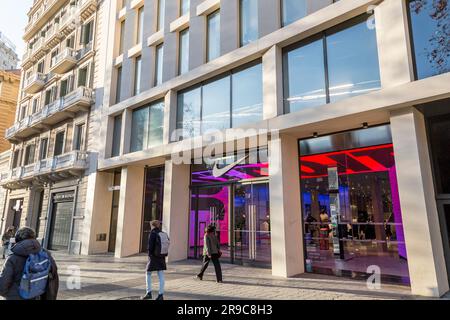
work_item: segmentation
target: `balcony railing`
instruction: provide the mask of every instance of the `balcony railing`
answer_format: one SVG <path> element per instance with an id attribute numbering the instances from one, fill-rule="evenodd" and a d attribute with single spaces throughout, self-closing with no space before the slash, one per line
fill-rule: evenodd
<path id="1" fill-rule="evenodd" d="M 61 53 L 52 58 L 50 71 L 55 73 L 58 74 L 63 74 L 65 73 L 75 66 L 77 62 L 77 52 L 73 49 L 69 48 L 65 48 Z"/>
<path id="2" fill-rule="evenodd" d="M 30 116 L 25 117 L 24 119 L 16 123 L 10 128 L 6 130 L 5 136 L 8 140 L 13 141 L 23 139 L 39 130 L 44 125 L 51 125 L 61 121 L 70 116 L 64 112 L 77 112 L 81 110 L 89 108 L 93 101 L 93 90 L 85 87 L 79 87 L 62 98 L 58 99 L 51 103 L 45 106 L 39 111 Z"/>
<path id="3" fill-rule="evenodd" d="M 46 76 L 42 73 L 35 73 L 25 80 L 24 89 L 25 93 L 32 94 L 36 93 L 41 90 L 44 86 L 46 82 Z"/>
<path id="4" fill-rule="evenodd" d="M 72 171 L 82 171 L 86 169 L 87 163 L 88 153 L 83 151 L 73 151 L 62 155 L 37 161 L 38 162 L 29 165 L 12 169 L 9 172 L 0 174 L 0 185 L 10 188 L 18 187 L 21 183 L 25 183 L 29 180 L 48 174 L 55 174 L 66 171 L 74 172 Z"/>

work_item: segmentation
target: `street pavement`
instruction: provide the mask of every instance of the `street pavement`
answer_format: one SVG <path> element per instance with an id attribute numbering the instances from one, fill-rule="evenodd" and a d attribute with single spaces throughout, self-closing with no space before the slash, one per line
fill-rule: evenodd
<path id="1" fill-rule="evenodd" d="M 166 300 L 313 300 L 338 300 L 421 299 L 410 294 L 409 287 L 400 285 L 382 285 L 380 290 L 370 290 L 364 281 L 359 281 L 336 277 L 308 274 L 288 279 L 273 277 L 268 269 L 254 268 L 223 264 L 224 284 L 215 283 L 214 269 L 211 265 L 202 282 L 194 278 L 200 267 L 200 261 L 189 260 L 168 265 L 169 269 L 166 274 Z M 66 300 L 139 300 L 145 292 L 145 276 L 146 256 L 138 256 L 121 259 L 117 259 L 109 255 L 87 256 L 74 256 L 58 253 L 53 253 L 59 267 L 60 281 L 60 290 L 59 299 Z M 154 274 L 154 296 L 157 296 L 158 279 Z"/>

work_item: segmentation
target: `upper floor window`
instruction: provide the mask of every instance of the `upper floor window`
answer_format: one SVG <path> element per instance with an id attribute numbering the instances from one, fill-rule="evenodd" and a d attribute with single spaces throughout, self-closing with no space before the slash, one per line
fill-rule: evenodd
<path id="1" fill-rule="evenodd" d="M 77 150 L 80 151 L 84 149 L 85 145 L 85 124 L 83 123 L 75 126 L 73 149 L 73 150 Z"/>
<path id="2" fill-rule="evenodd" d="M 307 6 L 306 0 L 283 0 L 281 1 L 282 13 L 282 26 L 285 26 L 290 24 L 306 16 L 307 12 Z"/>
<path id="3" fill-rule="evenodd" d="M 120 155 L 121 141 L 122 123 L 122 115 L 117 115 L 119 116 L 114 117 L 113 132 L 112 146 L 111 157 L 115 157 Z"/>
<path id="4" fill-rule="evenodd" d="M 189 13 L 190 9 L 190 0 L 180 0 L 180 16 L 182 16 Z"/>
<path id="5" fill-rule="evenodd" d="M 214 60 L 220 56 L 220 11 L 216 11 L 207 17 L 207 61 Z"/>
<path id="6" fill-rule="evenodd" d="M 119 66 L 117 69 L 117 76 L 116 89 L 116 93 L 115 102 L 118 103 L 121 101 L 122 80 L 122 66 Z"/>
<path id="7" fill-rule="evenodd" d="M 158 0 L 158 6 L 157 25 L 157 31 L 159 31 L 163 29 L 164 28 L 165 18 L 165 0 Z"/>
<path id="8" fill-rule="evenodd" d="M 285 112 L 295 112 L 303 109 L 341 100 L 346 98 L 363 94 L 381 88 L 376 35 L 375 30 L 367 27 L 367 16 L 364 15 L 327 31 L 292 47 L 285 48 L 283 57 Z"/>
<path id="9" fill-rule="evenodd" d="M 448 72 L 450 72 L 450 5 L 445 1 L 417 0 L 409 0 L 409 12 L 411 29 L 414 51 L 416 79 L 421 79 Z"/>
<path id="10" fill-rule="evenodd" d="M 61 131 L 57 133 L 55 137 L 54 154 L 55 157 L 63 154 L 64 153 L 65 137 L 65 131 Z"/>
<path id="11" fill-rule="evenodd" d="M 40 145 L 39 156 L 39 160 L 43 160 L 47 158 L 48 146 L 48 138 L 43 138 L 42 140 L 41 138 Z"/>
<path id="12" fill-rule="evenodd" d="M 85 45 L 86 45 L 92 42 L 93 38 L 93 21 L 90 21 L 82 26 L 80 41 L 80 44 Z"/>
<path id="13" fill-rule="evenodd" d="M 194 137 L 205 133 L 210 130 L 221 130 L 233 127 L 238 127 L 250 123 L 262 120 L 263 109 L 262 100 L 262 66 L 259 60 L 258 62 L 234 70 L 220 77 L 203 83 L 193 88 L 178 93 L 177 123 L 177 127 L 180 131 L 179 138 L 185 138 Z"/>
<path id="14" fill-rule="evenodd" d="M 136 44 L 137 44 L 141 43 L 143 38 L 144 24 L 144 8 L 143 6 L 139 8 L 137 14 L 137 25 L 136 40 Z"/>
<path id="15" fill-rule="evenodd" d="M 133 111 L 132 120 L 131 145 L 131 152 L 139 151 L 151 148 L 162 144 L 163 138 L 164 108 L 164 101 L 160 101 Z"/>
<path id="16" fill-rule="evenodd" d="M 163 62 L 164 48 L 164 44 L 162 43 L 155 47 L 156 52 L 155 57 L 155 86 L 162 84 L 163 80 Z"/>
<path id="17" fill-rule="evenodd" d="M 31 144 L 26 147 L 25 152 L 24 165 L 26 166 L 34 163 L 35 161 L 35 145 L 33 144 Z"/>
<path id="18" fill-rule="evenodd" d="M 243 46 L 248 44 L 258 39 L 259 37 L 259 31 L 258 6 L 258 0 L 240 0 L 239 5 L 240 3 L 240 45 Z"/>
<path id="19" fill-rule="evenodd" d="M 186 29 L 180 32 L 179 37 L 179 59 L 178 57 L 179 65 L 179 74 L 183 74 L 189 71 L 189 28 Z"/>
<path id="20" fill-rule="evenodd" d="M 119 49 L 119 55 L 123 54 L 124 50 L 124 46 L 125 32 L 125 20 L 124 20 L 120 22 L 120 33 L 119 42 L 119 46 L 118 51 Z"/>
<path id="21" fill-rule="evenodd" d="M 139 56 L 135 58 L 135 62 L 134 79 L 134 85 L 133 94 L 136 95 L 140 94 L 141 90 L 141 74 L 142 64 L 142 60 L 141 56 Z"/>

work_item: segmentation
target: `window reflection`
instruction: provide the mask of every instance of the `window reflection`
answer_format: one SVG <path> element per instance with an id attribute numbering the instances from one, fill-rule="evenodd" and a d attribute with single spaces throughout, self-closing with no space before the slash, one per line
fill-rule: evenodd
<path id="1" fill-rule="evenodd" d="M 240 0 L 240 42 L 241 46 L 246 45 L 258 39 L 259 35 L 258 20 L 258 0 Z"/>
<path id="2" fill-rule="evenodd" d="M 282 22 L 283 26 L 284 26 L 288 25 L 305 16 L 306 16 L 306 0 L 282 0 Z"/>
<path id="3" fill-rule="evenodd" d="M 163 136 L 164 104 L 162 101 L 133 111 L 132 119 L 131 138 L 131 152 L 141 151 L 162 144 Z"/>
<path id="4" fill-rule="evenodd" d="M 417 78 L 422 79 L 450 71 L 450 5 L 445 1 L 419 0 L 411 0 L 409 3 L 409 8 L 413 39 Z"/>

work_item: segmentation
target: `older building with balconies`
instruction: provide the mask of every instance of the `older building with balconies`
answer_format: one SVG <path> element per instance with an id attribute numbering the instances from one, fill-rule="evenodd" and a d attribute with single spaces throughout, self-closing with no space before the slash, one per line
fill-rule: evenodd
<path id="1" fill-rule="evenodd" d="M 28 14 L 29 20 L 23 37 L 27 44 L 27 49 L 23 57 L 21 89 L 14 124 L 6 129 L 5 137 L 12 145 L 8 168 L 0 173 L 0 186 L 8 190 L 2 222 L 2 230 L 10 226 L 20 227 L 26 225 L 35 228 L 40 239 L 45 247 L 52 250 L 62 250 L 77 254 L 81 252 L 81 246 L 85 237 L 82 231 L 85 223 L 85 207 L 86 191 L 90 173 L 95 172 L 96 154 L 91 142 L 97 131 L 95 127 L 98 115 L 95 110 L 95 99 L 102 82 L 97 71 L 102 49 L 101 34 L 97 29 L 102 27 L 102 9 L 105 1 L 89 0 L 35 0 Z"/>

